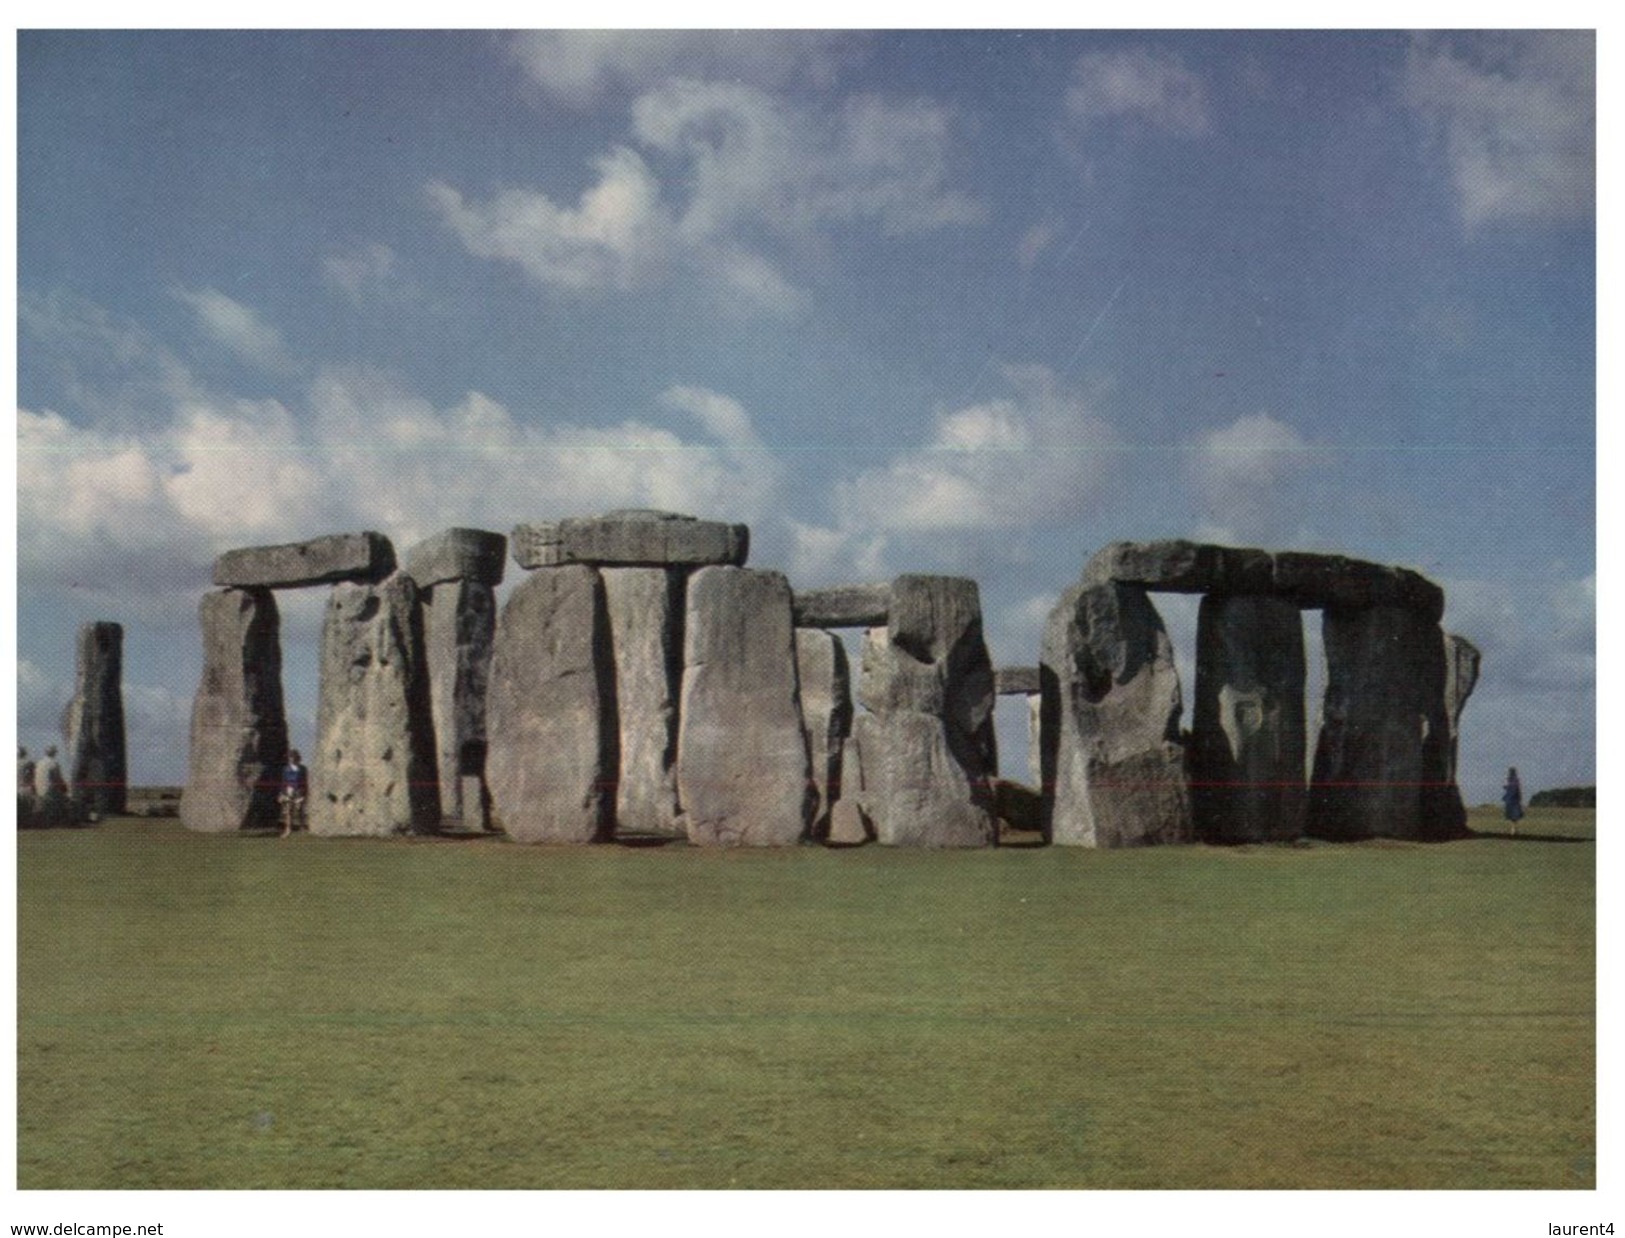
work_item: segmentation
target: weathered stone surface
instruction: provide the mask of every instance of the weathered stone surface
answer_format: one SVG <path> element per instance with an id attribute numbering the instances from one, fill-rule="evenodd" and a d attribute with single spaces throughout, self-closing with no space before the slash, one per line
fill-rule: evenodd
<path id="1" fill-rule="evenodd" d="M 1337 840 L 1377 837 L 1436 839 L 1458 836 L 1465 824 L 1452 802 L 1448 772 L 1449 728 L 1445 705 L 1445 644 L 1437 625 L 1415 610 L 1391 606 L 1326 612 L 1323 625 L 1327 680 L 1310 797 L 1307 830 L 1313 836 Z"/>
<path id="2" fill-rule="evenodd" d="M 527 569 L 573 563 L 627 566 L 666 566 L 743 565 L 748 555 L 749 535 L 746 525 L 697 520 L 691 516 L 649 510 L 623 510 L 597 516 L 515 526 L 510 539 L 514 562 Z"/>
<path id="3" fill-rule="evenodd" d="M 702 568 L 689 578 L 686 603 L 684 667 L 679 718 L 678 783 L 689 841 L 704 845 L 780 845 L 798 842 L 808 831 L 815 797 L 799 702 L 789 584 L 781 574 L 724 566 Z"/>
<path id="4" fill-rule="evenodd" d="M 335 584 L 326 608 L 319 665 L 317 739 L 310 767 L 309 830 L 314 835 L 384 835 L 431 830 L 439 821 L 435 743 L 417 585 L 402 572 L 379 584 Z"/>
<path id="5" fill-rule="evenodd" d="M 855 846 L 862 845 L 872 840 L 872 830 L 854 799 L 848 798 L 836 801 L 831 810 L 827 835 L 823 840 L 832 846 Z"/>
<path id="6" fill-rule="evenodd" d="M 1040 692 L 1040 672 L 1037 666 L 997 668 L 995 672 L 995 694 L 1000 695 L 1034 695 Z"/>
<path id="7" fill-rule="evenodd" d="M 1042 642 L 1042 782 L 1045 792 L 1046 833 L 1055 844 L 1106 847 L 1189 841 L 1194 835 L 1179 732 L 1182 697 L 1171 646 L 1161 620 L 1143 587 L 1108 584 L 1068 588 L 1049 617 Z"/>
<path id="8" fill-rule="evenodd" d="M 817 793 L 812 832 L 815 838 L 823 837 L 829 828 L 831 807 L 841 798 L 842 772 L 842 744 L 851 730 L 853 714 L 848 659 L 843 642 L 831 632 L 800 627 L 794 632 L 802 715 L 807 736 L 813 781 Z"/>
<path id="9" fill-rule="evenodd" d="M 1479 676 L 1482 655 L 1478 648 L 1465 638 L 1455 634 L 1445 633 L 1445 708 L 1450 730 L 1448 777 L 1452 783 L 1456 783 L 1459 752 L 1460 718 L 1465 705 L 1475 687 Z"/>
<path id="10" fill-rule="evenodd" d="M 1138 585 L 1152 591 L 1271 596 L 1286 598 L 1305 608 L 1397 606 L 1415 610 L 1436 623 L 1443 611 L 1443 592 L 1438 586 L 1413 571 L 1335 555 L 1229 547 L 1178 540 L 1144 542 L 1118 542 L 1101 549 L 1086 565 L 1080 581 L 1085 587 L 1112 582 Z"/>
<path id="11" fill-rule="evenodd" d="M 822 628 L 871 627 L 885 625 L 888 620 L 892 587 L 888 584 L 861 584 L 837 586 L 795 592 L 793 603 L 794 621 L 798 627 Z"/>
<path id="12" fill-rule="evenodd" d="M 300 543 L 236 549 L 222 553 L 212 566 L 215 585 L 242 588 L 274 588 L 306 586 L 345 581 L 379 582 L 395 570 L 396 561 L 390 540 L 375 531 L 327 536 Z"/>
<path id="13" fill-rule="evenodd" d="M 441 823 L 444 828 L 484 829 L 482 792 L 486 750 L 485 709 L 497 608 L 492 586 L 475 579 L 451 578 L 420 591 L 424 649 L 434 740 Z"/>
<path id="14" fill-rule="evenodd" d="M 507 540 L 502 534 L 468 528 L 450 528 L 414 545 L 406 554 L 403 569 L 421 589 L 456 580 L 469 580 L 488 586 L 499 585 L 504 577 Z"/>
<path id="15" fill-rule="evenodd" d="M 192 712 L 188 780 L 180 806 L 180 818 L 186 827 L 200 832 L 223 832 L 275 824 L 277 772 L 289 748 L 282 692 L 278 610 L 272 593 L 262 589 L 229 589 L 204 595 L 200 607 L 203 653 L 202 673 Z"/>
<path id="16" fill-rule="evenodd" d="M 1236 843 L 1291 840 L 1303 833 L 1305 797 L 1305 663 L 1302 618 L 1294 602 L 1272 597 L 1211 595 L 1203 598 L 1198 613 L 1195 699 L 1191 745 L 1192 797 L 1197 836 L 1207 842 Z"/>
<path id="17" fill-rule="evenodd" d="M 878 842 L 889 845 L 959 847 L 988 845 L 997 840 L 990 780 L 997 770 L 993 728 L 994 676 L 982 631 L 979 595 L 975 581 L 952 577 L 904 576 L 893 582 L 889 626 L 869 629 L 865 636 L 859 697 L 867 711 L 854 726 L 865 758 L 861 807 L 874 826 Z"/>
<path id="18" fill-rule="evenodd" d="M 63 736 L 68 754 L 67 769 L 75 815 L 83 819 L 125 812 L 127 781 L 125 722 L 122 699 L 122 626 L 115 622 L 102 621 L 83 625 L 78 635 L 75 691 L 67 709 Z"/>
<path id="19" fill-rule="evenodd" d="M 496 818 L 510 836 L 520 842 L 591 842 L 609 837 L 613 819 L 618 748 L 613 661 L 603 580 L 598 570 L 578 564 L 538 570 L 512 592 L 498 620 L 487 697 L 487 782 Z"/>
<path id="20" fill-rule="evenodd" d="M 1040 692 L 1028 698 L 1028 751 L 1027 755 L 1029 782 L 1042 791 L 1045 787 L 1043 765 L 1043 699 L 1041 685 Z M 1040 684 L 1042 685 L 1042 668 L 1040 668 Z"/>
<path id="21" fill-rule="evenodd" d="M 619 731 L 619 765 L 615 809 L 617 832 L 682 837 L 684 832 L 678 805 L 676 771 L 678 702 L 682 665 L 683 572 L 673 568 L 603 568 L 602 573 L 615 672 L 615 690 Z"/>

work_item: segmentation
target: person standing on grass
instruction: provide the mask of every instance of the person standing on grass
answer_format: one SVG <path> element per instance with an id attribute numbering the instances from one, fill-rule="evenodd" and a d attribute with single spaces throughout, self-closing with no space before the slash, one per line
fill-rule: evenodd
<path id="1" fill-rule="evenodd" d="M 68 789 L 57 754 L 55 745 L 47 747 L 45 754 L 35 767 L 35 791 L 39 824 L 48 827 L 70 824 Z"/>
<path id="2" fill-rule="evenodd" d="M 1517 823 L 1524 817 L 1524 811 L 1520 781 L 1516 768 L 1509 768 L 1503 792 L 1503 801 L 1504 815 L 1511 827 L 1511 832 L 1515 835 L 1517 831 Z"/>
<path id="3" fill-rule="evenodd" d="M 35 786 L 35 761 L 29 757 L 26 747 L 19 747 L 17 793 L 18 810 L 17 825 L 20 829 L 33 826 L 36 801 Z"/>
<path id="4" fill-rule="evenodd" d="M 295 828 L 306 829 L 305 810 L 308 793 L 308 771 L 302 763 L 300 751 L 290 750 L 283 772 L 279 802 L 282 806 L 282 831 L 280 837 L 287 838 Z"/>

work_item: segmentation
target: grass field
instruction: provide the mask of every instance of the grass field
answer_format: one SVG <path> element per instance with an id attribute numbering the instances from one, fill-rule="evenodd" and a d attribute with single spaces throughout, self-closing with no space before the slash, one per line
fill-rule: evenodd
<path id="1" fill-rule="evenodd" d="M 1590 1187 L 1594 1185 L 1594 845 L 1589 810 L 1533 811 L 1517 840 L 1109 852 L 1008 848 L 984 852 L 535 848 L 488 842 L 191 836 L 172 821 L 113 820 L 93 830 L 19 834 L 19 1187 L 54 1187 L 1184 1187 Z"/>

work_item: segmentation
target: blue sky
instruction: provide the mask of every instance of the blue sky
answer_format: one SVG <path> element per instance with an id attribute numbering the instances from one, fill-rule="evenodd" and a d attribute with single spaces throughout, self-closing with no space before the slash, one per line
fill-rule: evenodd
<path id="1" fill-rule="evenodd" d="M 195 609 L 219 550 L 368 527 L 402 547 L 451 524 L 490 528 L 623 506 L 658 506 L 752 524 L 752 565 L 781 569 L 800 587 L 939 571 L 976 577 L 997 662 L 1032 664 L 1044 615 L 1094 550 L 1112 539 L 1178 536 L 1333 551 L 1420 568 L 1448 590 L 1447 625 L 1484 649 L 1484 678 L 1464 717 L 1463 784 L 1470 801 L 1491 800 L 1509 763 L 1531 788 L 1594 781 L 1595 443 L 1594 41 L 1585 34 L 1155 32 L 658 33 L 22 32 L 19 41 L 18 725 L 22 743 L 45 743 L 71 687 L 73 628 L 93 618 L 124 622 L 133 779 L 180 782 L 200 654 Z M 295 742 L 312 744 L 319 594 L 283 595 L 287 680 Z M 1195 606 L 1170 598 L 1159 603 L 1188 665 Z M 1004 706 L 1001 737 L 1019 775 L 1024 716 Z"/>

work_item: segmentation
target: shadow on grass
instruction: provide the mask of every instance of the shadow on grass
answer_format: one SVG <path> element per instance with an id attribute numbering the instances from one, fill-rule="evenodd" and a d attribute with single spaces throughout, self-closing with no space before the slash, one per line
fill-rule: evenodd
<path id="1" fill-rule="evenodd" d="M 1537 842 L 1594 844 L 1596 840 L 1592 837 L 1551 834 L 1515 833 L 1508 831 L 1471 831 L 1469 837 L 1476 839 L 1493 839 L 1516 842 Z"/>

